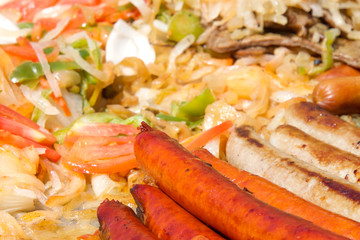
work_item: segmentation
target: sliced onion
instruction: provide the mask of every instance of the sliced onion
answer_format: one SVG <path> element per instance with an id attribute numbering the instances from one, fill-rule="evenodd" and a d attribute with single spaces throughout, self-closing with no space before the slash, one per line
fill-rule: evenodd
<path id="1" fill-rule="evenodd" d="M 202 3 L 202 18 L 205 19 L 206 22 L 210 22 L 217 18 L 220 14 L 222 9 L 221 7 L 223 3 L 224 2 L 218 1 L 216 2 Z"/>
<path id="2" fill-rule="evenodd" d="M 33 194 L 28 194 L 32 196 L 26 196 L 26 194 L 20 194 L 16 193 L 13 191 L 2 190 L 1 192 L 0 190 L 0 200 L 1 198 L 0 205 L 0 211 L 4 211 L 12 213 L 12 212 L 23 211 L 30 211 L 35 209 L 34 202 L 35 197 L 36 199 L 35 193 L 29 190 L 26 191 L 29 191 Z"/>
<path id="3" fill-rule="evenodd" d="M 48 32 L 39 42 L 42 42 L 51 40 L 58 36 L 66 27 L 70 21 L 70 18 L 65 18 L 58 22 L 58 23 L 55 28 Z"/>
<path id="4" fill-rule="evenodd" d="M 267 126 L 267 129 L 271 132 L 275 130 L 278 126 L 284 124 L 285 122 L 285 109 L 283 108 L 277 112 L 271 121 Z"/>
<path id="5" fill-rule="evenodd" d="M 53 195 L 60 191 L 63 187 L 62 183 L 58 174 L 58 172 L 52 169 L 49 169 L 49 166 L 47 166 L 49 177 L 51 182 L 50 191 L 48 191 L 49 196 L 50 195 Z M 49 187 L 48 185 L 47 187 Z"/>
<path id="6" fill-rule="evenodd" d="M 72 47 L 70 46 L 65 46 L 65 44 L 62 38 L 58 38 L 58 45 L 61 52 L 67 55 L 71 58 L 83 69 L 101 81 L 107 79 L 107 77 L 105 73 L 97 69 L 93 66 L 90 64 L 80 56 L 79 52 Z"/>
<path id="7" fill-rule="evenodd" d="M 0 211 L 0 229 L 1 237 L 4 239 L 25 239 L 27 238 L 21 226 L 20 225 L 13 216 L 8 213 L 4 211 Z"/>
<path id="8" fill-rule="evenodd" d="M 204 147 L 206 149 L 215 156 L 218 157 L 219 157 L 220 153 L 220 138 L 219 136 L 209 141 Z"/>
<path id="9" fill-rule="evenodd" d="M 96 174 L 91 176 L 91 182 L 92 188 L 96 196 L 97 197 L 107 194 L 113 189 L 120 186 L 120 184 L 119 183 L 114 181 L 110 178 L 108 174 Z"/>
<path id="10" fill-rule="evenodd" d="M 194 43 L 196 38 L 195 37 L 193 34 L 188 34 L 190 35 L 185 36 L 182 40 L 178 42 L 172 50 L 169 57 L 168 71 L 171 72 L 176 68 L 175 61 L 176 63 L 176 58 L 180 55 Z"/>
<path id="11" fill-rule="evenodd" d="M 71 43 L 80 39 L 86 39 L 87 43 L 88 46 L 90 51 L 92 51 L 96 49 L 95 41 L 90 38 L 88 34 L 84 31 L 81 31 L 77 33 L 70 36 L 65 39 L 66 41 L 66 43 Z"/>
<path id="12" fill-rule="evenodd" d="M 153 22 L 154 27 L 160 31 L 166 33 L 167 33 L 168 29 L 168 24 L 165 23 L 165 22 L 155 19 Z"/>
<path id="13" fill-rule="evenodd" d="M 45 191 L 45 185 L 37 178 L 33 175 L 23 173 L 15 172 L 11 172 L 5 173 L 1 172 L 0 175 L 2 178 L 0 184 L 1 189 L 13 190 L 14 186 L 16 186 L 20 188 L 23 188 L 35 191 L 37 190 L 42 192 Z"/>
<path id="14" fill-rule="evenodd" d="M 72 114 L 72 117 L 73 121 L 83 115 L 83 104 L 81 96 L 78 94 L 72 93 L 68 91 L 65 89 L 64 88 L 62 92 L 65 100 L 68 104 L 69 109 Z"/>
<path id="15" fill-rule="evenodd" d="M 32 30 L 30 29 L 19 29 L 17 26 L 13 21 L 1 14 L 0 15 L 0 44 L 13 44 L 17 42 L 17 38 L 21 36 L 25 36 Z"/>
<path id="16" fill-rule="evenodd" d="M 51 162 L 45 159 L 44 158 L 43 162 L 48 172 L 60 180 L 54 179 L 49 179 L 52 181 L 51 185 L 53 189 L 50 188 L 48 192 L 50 195 L 47 201 L 46 200 L 46 205 L 50 207 L 54 207 L 63 205 L 71 200 L 85 190 L 86 184 L 86 180 L 84 174 L 74 172 L 64 167 L 62 164 L 58 165 Z M 59 190 L 59 185 L 58 181 L 60 181 L 61 187 Z"/>
<path id="17" fill-rule="evenodd" d="M 64 127 L 68 126 L 74 121 L 82 115 L 83 111 L 82 99 L 80 95 L 78 94 L 73 93 L 69 92 L 65 89 L 62 89 L 62 93 L 64 98 L 68 105 L 69 109 L 71 113 L 71 116 L 67 116 L 63 113 L 61 108 L 59 106 L 57 110 L 61 111 L 61 114 L 56 115 L 49 117 L 46 123 L 46 126 L 51 129 L 55 130 Z"/>
<path id="18" fill-rule="evenodd" d="M 39 161 L 39 154 L 35 148 L 31 146 L 20 149 L 11 145 L 4 144 L 1 149 L 0 147 L 0 153 L 1 157 L 0 164 L 3 160 L 7 162 L 1 164 L 3 167 L 4 165 L 3 169 L 9 167 L 12 162 L 14 164 L 13 169 L 13 170 L 25 173 L 32 175 L 35 175 L 37 172 Z M 7 170 L 6 169 L 5 174 Z"/>
<path id="19" fill-rule="evenodd" d="M 31 89 L 24 85 L 22 85 L 21 84 L 20 89 L 25 97 L 26 98 L 34 105 L 47 115 L 56 115 L 60 113 L 59 110 L 46 99 L 42 96 L 41 91 L 42 90 L 38 88 L 36 89 Z"/>
<path id="20" fill-rule="evenodd" d="M 150 7 L 146 4 L 144 0 L 129 0 L 140 12 L 144 19 L 148 20 L 149 19 L 150 19 L 152 12 Z"/>
<path id="21" fill-rule="evenodd" d="M 56 98 L 62 96 L 60 88 L 57 81 L 56 81 L 55 77 L 52 73 L 50 69 L 50 66 L 47 60 L 42 48 L 38 43 L 32 42 L 30 43 L 36 54 L 43 70 L 45 76 L 48 81 L 49 84 Z"/>
<path id="22" fill-rule="evenodd" d="M 184 1 L 176 1 L 175 3 L 174 10 L 177 11 L 181 11 L 184 5 Z"/>
<path id="23" fill-rule="evenodd" d="M 124 59 L 128 57 L 135 57 L 139 58 L 146 64 L 154 63 L 156 56 L 155 51 L 153 47 L 150 43 L 148 37 L 136 30 L 126 22 L 120 18 L 114 25 L 113 29 L 110 34 L 106 46 L 106 61 L 116 64 L 120 63 Z"/>
<path id="24" fill-rule="evenodd" d="M 299 95 L 293 92 L 288 91 L 284 90 L 285 91 L 277 91 L 272 93 L 270 98 L 272 101 L 279 102 L 284 102 L 296 97 L 299 97 Z"/>
<path id="25" fill-rule="evenodd" d="M 7 78 L 5 77 L 4 73 L 0 68 L 0 102 L 5 103 L 8 105 L 15 104 L 19 103 L 18 102 L 18 100 L 14 92 L 9 83 Z"/>

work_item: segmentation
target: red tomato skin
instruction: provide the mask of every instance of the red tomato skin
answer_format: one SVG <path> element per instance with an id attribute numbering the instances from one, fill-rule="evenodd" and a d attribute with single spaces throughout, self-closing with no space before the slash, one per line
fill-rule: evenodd
<path id="1" fill-rule="evenodd" d="M 0 5 L 0 9 L 5 9 L 10 8 L 15 9 L 21 12 L 22 16 L 21 20 L 25 22 L 32 22 L 33 19 L 36 13 L 42 10 L 42 9 L 50 7 L 55 5 L 58 1 L 59 0 L 23 0 L 17 1 L 19 0 L 14 0 L 12 1 L 7 3 L 1 6 Z"/>
<path id="2" fill-rule="evenodd" d="M 55 162 L 59 160 L 62 156 L 54 150 L 46 146 L 22 137 L 3 130 L 0 130 L 0 144 L 9 144 L 19 148 L 23 148 L 31 146 L 33 146 L 36 148 L 44 148 L 45 150 L 45 154 L 39 154 L 46 157 L 50 160 Z"/>

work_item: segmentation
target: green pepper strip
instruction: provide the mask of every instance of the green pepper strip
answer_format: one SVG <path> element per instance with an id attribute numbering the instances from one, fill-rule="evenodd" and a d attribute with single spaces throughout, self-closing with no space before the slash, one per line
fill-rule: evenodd
<path id="1" fill-rule="evenodd" d="M 102 69 L 101 52 L 99 47 L 96 41 L 92 40 L 90 41 L 94 41 L 94 43 L 96 47 L 94 50 L 89 53 L 88 44 L 87 40 L 83 38 L 84 39 L 79 39 L 75 41 L 71 44 L 71 46 L 77 49 L 79 49 L 79 52 L 82 58 L 86 60 L 87 57 L 91 56 L 95 64 L 96 68 L 101 70 Z"/>
<path id="2" fill-rule="evenodd" d="M 89 83 L 87 81 L 83 80 L 82 79 L 80 87 L 80 91 L 79 94 L 81 95 L 83 102 L 83 112 L 86 113 L 93 113 L 95 111 L 90 105 L 87 99 L 87 94 L 86 94 L 88 87 Z"/>
<path id="3" fill-rule="evenodd" d="M 333 49 L 332 45 L 339 34 L 339 30 L 335 29 L 330 29 L 325 32 L 325 37 L 322 43 L 322 47 L 323 51 L 321 56 L 322 58 L 322 64 L 311 69 L 308 74 L 311 76 L 315 76 L 331 68 L 333 64 L 333 59 L 332 57 Z"/>
<path id="4" fill-rule="evenodd" d="M 205 114 L 205 110 L 208 105 L 212 103 L 216 100 L 215 97 L 212 92 L 209 88 L 206 88 L 206 89 L 192 100 L 191 101 L 180 104 L 177 115 L 175 116 L 180 117 L 187 119 L 191 119 L 189 120 L 203 116 Z"/>
<path id="5" fill-rule="evenodd" d="M 15 83 L 22 83 L 30 81 L 37 80 L 42 76 L 44 75 L 41 65 L 37 62 L 35 62 L 27 61 L 23 63 L 16 67 L 10 75 L 10 80 Z M 56 61 L 55 62 L 51 62 L 49 63 L 51 71 L 54 72 L 62 70 L 70 70 L 81 69 L 78 64 L 72 61 L 68 62 Z"/>
<path id="6" fill-rule="evenodd" d="M 160 113 L 156 115 L 159 118 L 168 121 L 175 121 L 179 122 L 184 121 L 190 128 L 194 128 L 202 123 L 204 114 L 205 114 L 205 110 L 207 106 L 215 101 L 215 97 L 210 89 L 206 87 L 206 89 L 192 100 L 188 102 L 185 102 L 179 105 L 177 104 L 172 104 L 171 115 Z"/>
<path id="7" fill-rule="evenodd" d="M 193 34 L 197 39 L 204 31 L 204 29 L 201 24 L 200 19 L 199 17 L 195 15 L 191 12 L 184 10 L 183 10 L 176 13 L 171 17 L 168 29 L 168 35 L 169 39 L 178 42 L 183 39 L 186 35 Z"/>

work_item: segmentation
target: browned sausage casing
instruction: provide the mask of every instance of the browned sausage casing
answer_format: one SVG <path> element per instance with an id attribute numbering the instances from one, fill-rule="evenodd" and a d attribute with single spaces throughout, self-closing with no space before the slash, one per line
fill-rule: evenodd
<path id="1" fill-rule="evenodd" d="M 353 183 L 356 183 L 360 181 L 360 158 L 348 152 L 341 150 L 316 139 L 297 128 L 289 125 L 281 125 L 271 134 L 270 143 L 279 149 L 317 167 L 347 180 Z"/>
<path id="2" fill-rule="evenodd" d="M 353 76 L 349 77 L 344 77 L 334 78 L 323 80 L 314 88 L 313 95 L 313 99 L 314 103 L 322 107 L 330 112 L 334 114 L 351 114 L 360 113 L 360 76 Z"/>
<path id="3" fill-rule="evenodd" d="M 141 215 L 145 225 L 158 237 L 165 240 L 184 240 L 191 239 L 202 236 L 212 240 L 225 240 L 223 238 L 201 222 L 184 209 L 182 208 L 158 188 L 148 185 L 141 185 L 137 184 L 130 190 L 138 206 L 138 212 Z"/>
<path id="4" fill-rule="evenodd" d="M 286 125 L 287 124 L 294 126 L 300 129 L 311 136 L 331 145 L 343 150 L 354 154 L 360 157 L 360 129 L 353 125 L 332 114 L 320 107 L 308 102 L 302 102 L 300 103 L 296 103 L 288 107 L 285 112 Z"/>
<path id="5" fill-rule="evenodd" d="M 154 240 L 158 239 L 149 229 L 145 227 L 142 223 L 137 217 L 131 208 L 117 201 L 105 199 L 98 208 L 97 213 L 100 225 L 100 238 L 103 240 Z"/>
<path id="6" fill-rule="evenodd" d="M 252 128 L 248 126 L 238 126 L 231 134 L 227 142 L 226 151 L 228 161 L 233 165 L 246 171 L 261 176 L 279 186 L 283 187 L 289 191 L 321 207 L 356 221 L 360 221 L 360 185 L 351 183 L 341 178 L 315 167 L 311 164 L 300 160 L 279 150 L 266 141 Z"/>
<path id="7" fill-rule="evenodd" d="M 142 132 L 136 137 L 135 146 L 135 155 L 141 167 L 151 175 L 162 190 L 179 204 L 195 216 L 225 235 L 231 239 L 347 239 L 323 229 L 307 221 L 281 211 L 266 204 L 256 199 L 250 194 L 241 189 L 210 166 L 193 155 L 173 139 L 162 132 L 153 130 L 144 123 L 141 128 Z"/>

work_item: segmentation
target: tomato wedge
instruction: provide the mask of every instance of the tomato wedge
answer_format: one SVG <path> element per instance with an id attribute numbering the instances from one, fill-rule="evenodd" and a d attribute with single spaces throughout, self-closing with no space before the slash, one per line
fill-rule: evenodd
<path id="1" fill-rule="evenodd" d="M 36 13 L 40 11 L 45 8 L 52 6 L 56 4 L 58 0 L 23 0 L 19 1 L 13 0 L 1 6 L 0 9 L 15 9 L 21 12 L 23 21 L 29 21 L 31 22 Z"/>
<path id="2" fill-rule="evenodd" d="M 56 146 L 63 157 L 63 164 L 70 169 L 74 171 L 88 174 L 101 173 L 118 173 L 124 176 L 132 169 L 138 167 L 137 162 L 135 158 L 133 146 L 135 139 L 135 134 L 139 132 L 133 125 L 125 125 L 113 123 L 97 123 L 77 122 L 69 131 L 65 138 L 63 146 Z M 120 137 L 115 136 L 124 135 Z"/>
<path id="3" fill-rule="evenodd" d="M 55 142 L 56 142 L 56 138 L 50 133 L 45 129 L 41 129 L 39 125 L 27 118 L 13 110 L 1 104 L 0 105 L 0 128 L 4 130 L 8 131 L 16 135 L 19 135 L 30 140 L 43 144 L 50 146 Z"/>
<path id="4" fill-rule="evenodd" d="M 2 46 L 3 50 L 9 54 L 10 55 L 14 55 L 26 60 L 29 60 L 34 62 L 38 62 L 38 59 L 35 53 L 31 47 L 27 46 L 8 45 L 4 46 Z"/>
<path id="5" fill-rule="evenodd" d="M 118 156 L 128 155 L 133 153 L 133 142 L 124 144 L 118 145 L 119 144 L 110 145 L 92 145 L 88 146 L 75 143 L 75 144 L 71 149 L 69 153 L 71 157 L 81 159 L 86 162 L 111 158 L 120 157 Z"/>
<path id="6" fill-rule="evenodd" d="M 57 3 L 60 5 L 61 4 L 78 4 L 90 6 L 94 6 L 99 4 L 103 1 L 99 0 L 61 0 Z"/>
<path id="7" fill-rule="evenodd" d="M 65 157 L 63 163 L 67 167 L 74 171 L 89 174 L 115 173 L 119 173 L 120 175 L 125 176 L 131 169 L 139 167 L 134 154 L 128 154 L 130 155 L 118 156 L 120 157 L 99 160 L 89 161 L 91 162 L 86 162 L 81 159 L 77 158 L 71 158 Z"/>
<path id="8" fill-rule="evenodd" d="M 47 145 L 51 145 L 55 142 L 49 141 L 44 134 L 37 130 L 33 128 L 27 126 L 5 117 L 1 116 L 0 117 L 0 128 L 4 130 L 6 130 L 16 135 L 19 135 L 30 140 Z"/>
<path id="9" fill-rule="evenodd" d="M 39 129 L 41 127 L 31 120 L 27 118 L 15 111 L 10 108 L 9 108 L 4 105 L 0 104 L 0 115 L 16 121 L 30 127 L 35 129 Z"/>
<path id="10" fill-rule="evenodd" d="M 46 146 L 42 145 L 38 143 L 14 134 L 4 130 L 0 130 L 0 144 L 7 144 L 12 145 L 16 147 L 21 148 L 32 146 L 36 148 L 44 148 L 45 150 L 45 154 L 39 154 L 46 157 L 50 160 L 55 162 L 59 160 L 62 156 L 54 150 Z"/>

